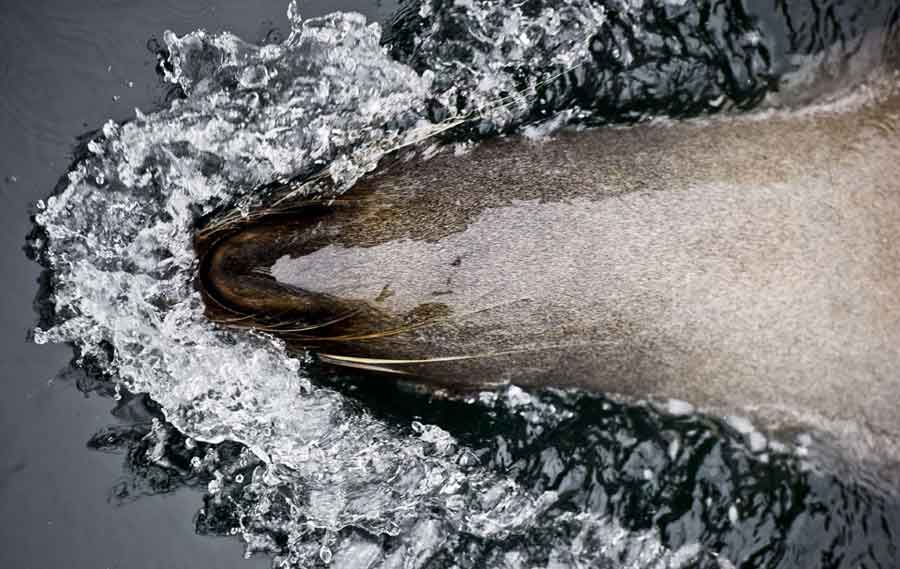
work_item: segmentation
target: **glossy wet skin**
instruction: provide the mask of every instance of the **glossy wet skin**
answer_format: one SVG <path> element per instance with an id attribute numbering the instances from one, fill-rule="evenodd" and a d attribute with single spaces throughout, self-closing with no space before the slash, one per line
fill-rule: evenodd
<path id="1" fill-rule="evenodd" d="M 900 350 L 900 153 L 897 149 L 900 98 L 896 97 L 854 111 L 560 133 L 544 144 L 516 138 L 485 143 L 466 155 L 443 154 L 428 161 L 399 162 L 368 178 L 332 204 L 315 203 L 222 236 L 205 255 L 203 277 L 214 318 L 234 322 L 250 315 L 297 347 L 314 349 L 326 362 L 395 374 L 430 386 L 479 387 L 502 383 L 573 386 L 634 397 L 679 398 L 712 410 L 761 416 L 771 425 L 809 423 L 844 431 L 871 428 L 883 456 L 900 457 L 895 441 L 900 432 Z"/>

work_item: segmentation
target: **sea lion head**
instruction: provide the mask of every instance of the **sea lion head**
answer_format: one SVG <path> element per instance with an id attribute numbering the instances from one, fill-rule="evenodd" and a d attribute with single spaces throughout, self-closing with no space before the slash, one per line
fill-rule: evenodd
<path id="1" fill-rule="evenodd" d="M 399 314 L 380 309 L 378 303 L 343 297 L 280 282 L 270 274 L 272 266 L 282 257 L 301 257 L 322 248 L 330 236 L 337 234 L 349 235 L 355 230 L 350 222 L 366 216 L 364 200 L 358 200 L 355 193 L 336 200 L 321 196 L 303 200 L 302 205 L 293 205 L 286 211 L 264 214 L 262 220 L 248 225 L 228 224 L 213 231 L 197 233 L 196 244 L 201 260 L 197 283 L 206 304 L 207 316 L 218 323 L 266 331 L 280 337 L 293 349 L 315 351 L 323 361 L 342 366 L 400 375 L 415 375 L 408 369 L 403 371 L 390 367 L 388 361 L 427 359 L 413 344 L 407 333 L 445 316 L 447 312 L 439 302 L 424 302 L 412 310 Z M 386 286 L 381 296 L 392 294 Z"/>

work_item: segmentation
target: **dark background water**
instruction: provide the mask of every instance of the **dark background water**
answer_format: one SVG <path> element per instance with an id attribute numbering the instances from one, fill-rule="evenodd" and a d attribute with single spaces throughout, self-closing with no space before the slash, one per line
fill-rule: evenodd
<path id="1" fill-rule="evenodd" d="M 28 333 L 37 321 L 33 307 L 41 268 L 27 258 L 23 249 L 31 224 L 28 214 L 36 201 L 49 195 L 72 161 L 78 136 L 99 127 L 109 119 L 120 121 L 134 116 L 134 107 L 150 112 L 165 101 L 168 88 L 155 74 L 156 56 L 147 44 L 168 28 L 180 34 L 197 29 L 230 30 L 249 41 L 261 40 L 274 29 L 283 34 L 287 30 L 286 1 L 194 0 L 0 0 L 0 271 L 2 275 L 0 369 L 3 386 L 0 401 L 0 568 L 132 568 L 267 567 L 270 561 L 262 557 L 243 561 L 240 540 L 197 536 L 193 520 L 202 499 L 199 490 L 184 489 L 123 502 L 110 497 L 124 475 L 122 454 L 90 451 L 85 444 L 97 431 L 124 421 L 111 415 L 111 399 L 83 394 L 76 385 L 79 374 L 70 370 L 71 348 L 59 345 L 38 346 L 28 341 Z M 393 3 L 339 0 L 304 1 L 300 7 L 303 16 L 314 16 L 341 9 L 362 11 L 371 19 L 382 19 L 393 10 Z"/>
<path id="2" fill-rule="evenodd" d="M 4 90 L 0 103 L 0 177 L 2 265 L 6 288 L 2 296 L 4 339 L 0 361 L 6 382 L 0 409 L 0 567 L 149 567 L 266 567 L 267 558 L 241 561 L 239 540 L 198 536 L 194 521 L 202 500 L 201 490 L 178 484 L 154 486 L 151 476 L 133 471 L 142 462 L 117 451 L 130 445 L 105 444 L 107 433 L 145 433 L 148 414 L 139 402 L 117 407 L 109 398 L 92 394 L 93 379 L 70 366 L 71 350 L 64 345 L 36 346 L 28 341 L 28 332 L 36 323 L 34 300 L 39 288 L 40 266 L 27 259 L 22 247 L 31 228 L 29 213 L 34 202 L 49 195 L 72 161 L 79 136 L 100 127 L 106 120 L 127 121 L 136 107 L 149 112 L 165 104 L 170 90 L 154 73 L 156 40 L 166 28 L 181 34 L 195 29 L 230 30 L 252 42 L 286 31 L 286 0 L 247 3 L 237 1 L 51 0 L 26 3 L 0 0 L 0 76 Z M 838 510 L 831 499 L 845 490 L 831 480 L 794 478 L 773 467 L 747 481 L 748 468 L 737 469 L 730 478 L 719 471 L 724 463 L 715 458 L 709 485 L 726 497 L 789 496 L 783 502 L 804 512 Z M 579 445 L 569 448 L 566 440 L 531 440 L 529 433 L 517 434 L 515 421 L 503 420 L 507 436 L 524 443 L 519 450 L 524 479 L 543 492 L 543 477 L 529 473 L 547 469 L 540 449 L 556 449 L 572 470 L 597 463 L 621 470 L 622 447 L 615 439 L 583 459 Z M 663 496 L 655 502 L 637 490 L 626 491 L 632 502 L 615 498 L 616 515 L 639 528 L 660 505 L 684 505 L 690 514 L 691 501 Z M 630 414 L 645 422 L 641 411 L 606 413 L 594 403 L 577 416 L 590 418 L 569 428 L 601 437 L 615 432 L 635 433 L 636 426 L 614 424 Z M 453 432 L 466 443 L 485 446 L 486 456 L 506 457 L 508 453 L 492 450 L 493 441 L 504 436 L 479 409 Z M 300 11 L 307 17 L 341 9 L 360 10 L 371 19 L 384 20 L 395 9 L 395 4 L 347 0 L 301 2 Z M 798 523 L 804 536 L 790 540 L 790 562 L 802 566 L 807 550 L 831 550 L 818 544 L 844 528 L 818 530 L 813 523 Z M 698 525 L 688 514 L 666 526 L 688 536 L 712 526 L 716 548 L 725 548 L 709 519 Z M 749 530 L 721 532 L 722 539 L 767 541 L 772 532 Z M 818 43 L 798 45 L 769 50 L 777 61 L 784 51 L 816 51 Z M 713 71 L 732 62 L 701 59 L 684 63 Z M 885 528 L 895 528 L 898 511 L 893 501 L 887 506 Z M 451 427 L 455 421 L 439 415 L 446 407 L 435 406 L 433 421 Z M 895 559 L 893 539 L 879 539 L 876 544 L 891 551 L 881 557 Z M 403 412 L 403 405 L 392 395 L 388 411 Z M 763 521 L 782 515 L 780 509 L 767 507 Z M 740 95 L 753 103 L 759 94 L 755 87 Z M 725 520 L 728 501 L 723 500 L 717 516 Z M 684 104 L 667 90 L 663 101 Z M 629 77 L 621 69 L 611 68 L 614 78 Z M 637 90 L 641 103 L 657 100 Z M 410 414 L 422 412 L 418 401 L 412 401 Z M 667 488 L 690 489 L 676 479 Z M 143 422 L 142 429 L 126 429 L 133 422 Z M 91 447 L 114 450 L 110 454 L 87 449 Z M 614 84 L 603 93 L 619 93 Z M 664 64 L 658 77 L 668 78 Z M 565 431 L 546 435 L 565 438 Z M 620 496 L 613 484 L 610 496 Z M 656 424 L 648 432 L 661 432 Z"/>

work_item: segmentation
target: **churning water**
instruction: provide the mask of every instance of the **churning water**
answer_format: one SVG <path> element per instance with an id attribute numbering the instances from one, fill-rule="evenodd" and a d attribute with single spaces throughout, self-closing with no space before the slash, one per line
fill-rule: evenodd
<path id="1" fill-rule="evenodd" d="M 106 431 L 90 442 L 97 448 L 127 446 L 134 473 L 151 484 L 205 483 L 208 491 L 197 521 L 198 531 L 240 535 L 250 552 L 269 552 L 280 566 L 391 567 L 896 567 L 900 500 L 860 476 L 844 479 L 815 467 L 808 433 L 789 441 L 770 441 L 738 417 L 723 422 L 694 413 L 687 403 L 625 404 L 593 395 L 553 391 L 526 393 L 513 387 L 465 401 L 438 401 L 376 385 L 326 377 L 312 362 L 290 357 L 277 340 L 260 333 L 224 329 L 207 322 L 193 283 L 196 269 L 191 236 L 199 224 L 229 207 L 250 212 L 270 182 L 326 173 L 334 192 L 346 190 L 393 148 L 472 139 L 526 128 L 531 135 L 569 123 L 588 124 L 744 108 L 778 100 L 766 94 L 775 86 L 840 87 L 833 68 L 851 77 L 871 71 L 864 54 L 847 65 L 842 56 L 864 53 L 872 35 L 897 19 L 897 7 L 876 3 L 857 13 L 839 2 L 827 10 L 759 18 L 735 2 L 490 2 L 459 0 L 404 4 L 388 32 L 352 13 L 303 20 L 294 2 L 287 8 L 292 30 L 283 41 L 256 46 L 228 33 L 165 34 L 159 70 L 182 93 L 165 108 L 141 113 L 123 124 L 108 123 L 90 140 L 57 193 L 39 204 L 33 246 L 52 273 L 51 315 L 34 334 L 36 342 L 73 342 L 82 363 L 109 380 L 111 393 L 157 416 L 145 433 Z"/>

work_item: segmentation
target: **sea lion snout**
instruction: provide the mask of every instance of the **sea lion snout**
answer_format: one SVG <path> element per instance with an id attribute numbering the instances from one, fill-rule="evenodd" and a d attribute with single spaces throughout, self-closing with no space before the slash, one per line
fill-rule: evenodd
<path id="1" fill-rule="evenodd" d="M 262 222 L 239 228 L 199 245 L 201 261 L 198 283 L 211 319 L 225 324 L 250 327 L 274 333 L 291 343 L 306 347 L 326 344 L 333 350 L 339 350 L 343 340 L 364 338 L 397 326 L 396 318 L 389 317 L 369 302 L 344 298 L 309 287 L 279 281 L 272 273 L 272 268 L 281 258 L 300 259 L 319 250 L 333 233 L 323 228 L 332 228 L 345 212 L 331 205 L 314 201 L 287 214 L 270 215 Z"/>
<path id="2" fill-rule="evenodd" d="M 337 317 L 344 309 L 340 302 L 325 295 L 276 281 L 269 273 L 269 267 L 289 250 L 296 254 L 297 249 L 302 247 L 312 224 L 319 215 L 314 207 L 300 212 L 234 231 L 215 240 L 204 254 L 200 274 L 200 286 L 206 298 L 208 308 L 212 309 L 215 318 L 226 320 L 229 313 L 236 318 L 245 317 L 256 321 L 272 319 L 287 320 L 303 325 L 310 325 Z"/>

